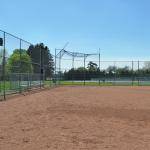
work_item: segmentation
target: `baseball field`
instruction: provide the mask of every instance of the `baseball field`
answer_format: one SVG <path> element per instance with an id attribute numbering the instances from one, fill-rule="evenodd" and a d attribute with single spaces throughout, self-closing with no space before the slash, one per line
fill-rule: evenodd
<path id="1" fill-rule="evenodd" d="M 106 86 L 102 87 L 94 86 L 63 86 L 32 93 L 25 93 L 22 95 L 17 95 L 10 98 L 6 101 L 2 101 L 0 104 L 0 149 L 3 150 L 56 150 L 106 150 L 149 150 L 150 148 L 150 87 L 123 86 Z"/>

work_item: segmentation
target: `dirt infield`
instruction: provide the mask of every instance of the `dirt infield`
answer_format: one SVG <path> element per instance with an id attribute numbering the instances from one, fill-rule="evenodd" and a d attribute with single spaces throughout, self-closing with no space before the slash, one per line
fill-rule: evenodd
<path id="1" fill-rule="evenodd" d="M 150 150 L 150 87 L 60 87 L 50 90 L 48 90 L 37 93 L 24 96 L 20 96 L 0 103 L 0 150 L 106 150 Z"/>

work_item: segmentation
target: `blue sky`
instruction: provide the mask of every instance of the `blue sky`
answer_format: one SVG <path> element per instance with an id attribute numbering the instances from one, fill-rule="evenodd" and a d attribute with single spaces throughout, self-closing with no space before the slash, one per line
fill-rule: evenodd
<path id="1" fill-rule="evenodd" d="M 62 48 L 66 42 L 71 42 L 67 48 L 67 49 L 71 51 L 78 51 L 87 53 L 98 52 L 98 49 L 101 48 L 103 60 L 117 60 L 127 60 L 131 59 L 136 60 L 150 60 L 150 10 L 149 8 L 150 4 L 150 0 L 23 0 L 12 0 L 14 1 L 6 0 L 0 0 L 0 6 L 1 10 L 0 17 L 0 29 L 7 31 L 16 35 L 32 43 L 43 42 L 54 52 L 54 48 Z"/>

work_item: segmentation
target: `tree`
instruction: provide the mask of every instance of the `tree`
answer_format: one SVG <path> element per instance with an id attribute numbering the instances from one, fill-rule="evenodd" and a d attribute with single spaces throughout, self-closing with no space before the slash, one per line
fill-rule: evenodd
<path id="1" fill-rule="evenodd" d="M 33 71 L 33 67 L 32 65 L 30 56 L 26 53 L 26 50 L 20 49 L 22 50 L 18 49 L 16 49 L 12 52 L 14 53 L 8 58 L 7 67 L 8 73 L 32 73 Z"/>
<path id="2" fill-rule="evenodd" d="M 43 50 L 42 48 L 42 55 L 41 64 L 42 62 L 41 66 L 44 70 L 45 74 L 45 77 L 51 77 L 53 75 L 54 71 L 54 63 L 52 55 L 51 55 L 48 47 L 46 45 Z"/>
<path id="3" fill-rule="evenodd" d="M 106 72 L 113 73 L 117 70 L 117 67 L 113 66 L 109 66 L 106 70 L 108 71 Z"/>
<path id="4" fill-rule="evenodd" d="M 0 65 L 3 63 L 3 59 L 4 55 L 3 57 L 4 49 L 0 49 Z M 6 58 L 8 58 L 8 54 L 6 49 L 5 52 L 5 57 L 6 61 L 8 60 Z"/>
<path id="5" fill-rule="evenodd" d="M 41 73 L 41 72 L 45 73 L 45 78 L 50 77 L 53 75 L 54 71 L 54 63 L 52 55 L 51 56 L 49 48 L 42 43 L 34 45 L 31 45 L 27 51 L 28 54 L 31 58 L 32 62 L 34 66 L 33 69 L 34 69 L 34 73 Z"/>
<path id="6" fill-rule="evenodd" d="M 144 66 L 143 69 L 146 70 L 150 70 L 150 62 L 146 61 L 148 62 L 144 62 Z"/>
<path id="7" fill-rule="evenodd" d="M 3 67 L 5 66 L 5 73 L 9 72 L 7 71 L 7 65 L 6 65 L 7 64 L 7 60 L 8 60 L 8 53 L 7 50 L 5 49 L 5 65 L 3 64 L 4 62 L 3 61 L 4 61 L 4 49 L 0 49 L 0 76 L 3 76 L 2 72 L 4 69 Z M 4 65 L 4 66 L 3 65 Z M 3 77 L 2 78 L 3 78 Z"/>
<path id="8" fill-rule="evenodd" d="M 109 77 L 114 77 L 115 74 L 117 70 L 117 67 L 115 66 L 109 66 L 106 70 L 106 76 Z"/>
<path id="9" fill-rule="evenodd" d="M 89 71 L 97 71 L 97 64 L 91 61 L 88 63 L 88 67 Z"/>
<path id="10" fill-rule="evenodd" d="M 86 78 L 89 80 L 93 78 L 98 78 L 100 74 L 100 71 L 97 64 L 91 61 L 88 63 L 88 68 L 87 66 L 88 69 L 86 74 Z"/>
<path id="11" fill-rule="evenodd" d="M 3 62 L 3 49 L 1 49 L 0 52 L 0 79 L 2 78 L 2 74 L 3 66 L 2 68 Z"/>
<path id="12" fill-rule="evenodd" d="M 3 59 L 3 49 L 1 49 L 0 52 L 0 65 L 2 65 Z"/>
<path id="13" fill-rule="evenodd" d="M 132 76 L 132 70 L 128 67 L 130 66 L 126 66 L 122 68 L 117 68 L 116 73 L 118 77 L 127 77 Z"/>

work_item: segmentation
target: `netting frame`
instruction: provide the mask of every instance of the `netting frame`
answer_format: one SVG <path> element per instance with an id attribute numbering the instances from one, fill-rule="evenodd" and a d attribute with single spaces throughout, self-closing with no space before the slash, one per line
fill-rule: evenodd
<path id="1" fill-rule="evenodd" d="M 86 65 L 85 67 L 86 61 L 86 59 L 91 56 L 97 56 L 98 58 L 98 67 L 100 71 L 101 60 L 101 56 L 100 51 L 99 49 L 99 53 L 87 53 L 73 52 L 63 49 L 59 49 L 55 48 L 55 85 L 57 80 L 59 85 L 60 84 L 61 75 L 61 63 L 62 59 L 65 54 L 71 57 L 72 59 L 72 69 L 74 69 L 74 62 L 75 58 L 83 58 L 84 69 L 85 71 Z M 85 87 L 86 83 L 86 76 L 85 78 L 86 73 L 84 70 L 84 75 L 83 84 Z M 60 75 L 59 79 L 58 77 L 57 79 L 57 73 L 59 71 L 60 72 L 59 76 Z M 57 65 L 57 60 L 58 58 L 59 62 L 58 68 L 57 68 L 56 63 Z M 98 82 L 99 84 L 100 86 L 100 78 Z M 73 77 L 72 79 L 72 84 L 73 82 Z M 57 72 L 57 69 L 58 69 L 58 70 Z"/>

